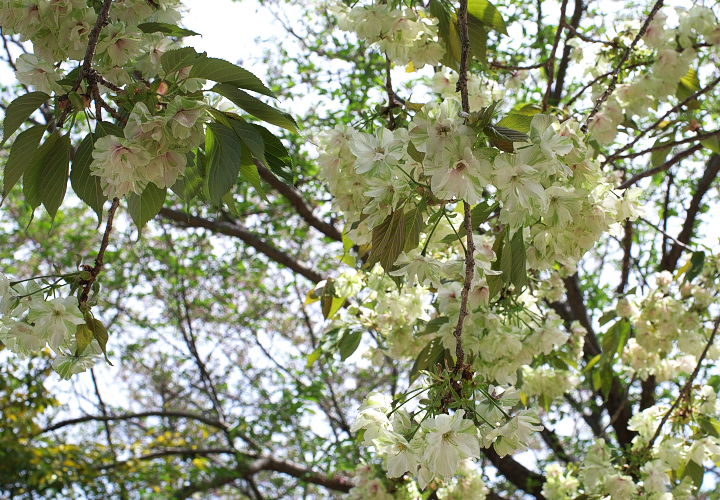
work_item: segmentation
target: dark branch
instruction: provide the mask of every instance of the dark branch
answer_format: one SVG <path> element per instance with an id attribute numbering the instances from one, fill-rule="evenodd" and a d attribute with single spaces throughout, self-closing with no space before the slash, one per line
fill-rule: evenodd
<path id="1" fill-rule="evenodd" d="M 313 282 L 319 282 L 325 278 L 321 274 L 302 264 L 286 253 L 263 240 L 240 224 L 222 221 L 211 220 L 196 216 L 180 211 L 168 208 L 160 209 L 159 215 L 173 221 L 180 227 L 201 228 L 217 233 L 237 237 L 274 261 L 289 268 Z"/>
<path id="2" fill-rule="evenodd" d="M 328 237 L 336 241 L 342 241 L 342 235 L 340 231 L 331 224 L 316 217 L 300 191 L 278 179 L 272 171 L 260 162 L 255 161 L 259 173 L 262 178 L 275 189 L 283 195 L 292 205 L 300 216 L 310 225 Z"/>

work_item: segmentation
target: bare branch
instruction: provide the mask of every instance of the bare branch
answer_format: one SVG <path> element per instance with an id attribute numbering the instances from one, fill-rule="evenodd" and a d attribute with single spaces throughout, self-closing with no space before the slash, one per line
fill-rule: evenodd
<path id="1" fill-rule="evenodd" d="M 313 282 L 318 282 L 326 278 L 321 274 L 299 262 L 286 253 L 262 239 L 238 223 L 212 220 L 196 216 L 180 211 L 168 208 L 161 208 L 159 215 L 173 221 L 180 227 L 201 228 L 225 235 L 236 237 L 243 241 L 274 261 L 289 268 Z"/>
<path id="2" fill-rule="evenodd" d="M 260 176 L 287 199 L 292 205 L 300 216 L 310 225 L 328 237 L 336 241 L 342 241 L 342 235 L 340 231 L 331 224 L 320 219 L 314 215 L 312 209 L 307 203 L 301 192 L 292 186 L 287 184 L 281 180 L 267 167 L 258 161 L 255 161 Z"/>
<path id="3" fill-rule="evenodd" d="M 617 65 L 613 71 L 611 82 L 605 91 L 598 97 L 592 110 L 581 128 L 582 132 L 586 132 L 591 121 L 598 112 L 603 103 L 608 99 L 615 89 L 622 69 L 625 63 L 639 41 L 644 35 L 655 14 L 659 11 L 665 0 L 657 0 L 643 24 L 631 43 L 626 49 Z"/>

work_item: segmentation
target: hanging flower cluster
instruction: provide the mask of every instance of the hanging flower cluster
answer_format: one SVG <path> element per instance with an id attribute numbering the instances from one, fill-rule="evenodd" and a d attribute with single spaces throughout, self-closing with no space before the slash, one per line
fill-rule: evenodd
<path id="1" fill-rule="evenodd" d="M 637 75 L 632 82 L 619 86 L 617 92 L 606 101 L 600 111 L 592 120 L 590 130 L 593 137 L 601 144 L 610 144 L 617 135 L 618 126 L 628 117 L 645 117 L 662 101 L 675 94 L 682 79 L 687 79 L 689 83 L 698 76 L 691 65 L 697 59 L 696 44 L 707 44 L 716 49 L 720 44 L 720 25 L 713 11 L 706 6 L 696 5 L 689 9 L 677 8 L 678 25 L 672 29 L 667 26 L 668 16 L 662 11 L 657 13 L 649 25 L 643 39 L 647 48 L 654 56 L 655 61 L 648 70 Z"/>
<path id="2" fill-rule="evenodd" d="M 418 8 L 395 9 L 384 3 L 365 5 L 361 4 L 350 8 L 342 3 L 333 3 L 328 8 L 335 16 L 340 29 L 356 33 L 359 38 L 377 46 L 394 62 L 404 65 L 412 64 L 413 68 L 421 68 L 426 65 L 437 65 L 443 57 L 444 49 L 438 40 L 437 20 Z"/>
<path id="3" fill-rule="evenodd" d="M 49 284 L 42 284 L 35 280 L 27 280 L 23 282 L 12 282 L 5 276 L 0 273 L 0 341 L 11 351 L 22 356 L 34 356 L 41 350 L 48 348 L 56 355 L 52 366 L 62 378 L 70 378 L 73 374 L 82 372 L 93 366 L 101 359 L 102 349 L 92 329 L 103 328 L 94 318 L 86 318 L 78 306 L 78 301 L 75 296 L 59 297 L 55 295 L 58 283 L 65 281 L 70 283 L 80 275 L 70 275 L 60 278 Z"/>

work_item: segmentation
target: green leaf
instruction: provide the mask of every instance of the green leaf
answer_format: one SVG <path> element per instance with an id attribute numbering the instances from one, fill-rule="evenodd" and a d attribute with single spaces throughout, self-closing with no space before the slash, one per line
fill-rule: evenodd
<path id="1" fill-rule="evenodd" d="M 91 342 L 94 338 L 93 332 L 87 324 L 83 323 L 83 324 L 77 326 L 76 333 L 75 335 L 77 347 L 75 352 L 75 356 L 80 356 Z"/>
<path id="2" fill-rule="evenodd" d="M 664 143 L 673 141 L 663 139 L 658 139 L 652 146 L 653 150 L 651 153 L 651 165 L 654 167 L 661 165 L 664 163 L 668 155 L 672 149 L 672 147 L 660 147 Z"/>
<path id="3" fill-rule="evenodd" d="M 590 360 L 586 366 L 582 371 L 585 373 L 591 370 L 601 359 L 602 358 L 602 354 L 597 354 Z"/>
<path id="4" fill-rule="evenodd" d="M 443 58 L 443 64 L 454 69 L 458 70 L 461 54 L 460 38 L 457 26 L 457 17 L 452 10 L 449 3 L 439 0 L 430 0 L 428 6 L 430 14 L 434 17 L 438 19 L 438 32 L 444 48 L 445 54 Z"/>
<path id="5" fill-rule="evenodd" d="M 109 336 L 106 328 L 103 323 L 95 318 L 89 318 L 88 325 L 92 332 L 93 336 L 98 343 L 105 357 L 105 359 L 112 367 L 112 364 L 109 360 L 107 356 L 106 347 Z"/>
<path id="6" fill-rule="evenodd" d="M 701 488 L 704 478 L 704 473 L 705 471 L 703 465 L 697 463 L 693 460 L 689 460 L 685 467 L 683 472 L 682 477 L 689 476 L 698 490 Z"/>
<path id="7" fill-rule="evenodd" d="M 611 320 L 616 318 L 617 317 L 617 313 L 614 309 L 605 313 L 600 317 L 599 322 L 601 326 L 606 324 L 607 323 Z"/>
<path id="8" fill-rule="evenodd" d="M 298 133 L 297 125 L 293 118 L 288 114 L 268 105 L 256 98 L 228 84 L 217 84 L 211 90 L 225 97 L 242 109 L 253 116 L 268 123 L 284 128 L 292 132 Z"/>
<path id="9" fill-rule="evenodd" d="M 218 83 L 249 90 L 272 97 L 274 97 L 272 91 L 265 86 L 259 78 L 252 73 L 236 65 L 221 59 L 204 57 L 199 59 L 193 63 L 190 73 L 190 78 L 200 78 L 210 80 Z"/>
<path id="10" fill-rule="evenodd" d="M 690 269 L 686 272 L 685 278 L 687 281 L 691 281 L 701 273 L 703 269 L 705 261 L 706 256 L 704 251 L 697 251 L 692 254 L 690 261 L 691 265 Z"/>
<path id="11" fill-rule="evenodd" d="M 152 219 L 157 215 L 164 204 L 167 190 L 166 188 L 159 188 L 150 182 L 140 195 L 134 194 L 128 195 L 127 200 L 128 211 L 138 230 L 142 230 L 146 223 Z"/>
<path id="12" fill-rule="evenodd" d="M 249 182 L 261 196 L 263 198 L 267 200 L 263 186 L 261 180 L 257 166 L 251 162 L 243 162 L 240 168 L 240 177 L 245 180 Z"/>
<path id="13" fill-rule="evenodd" d="M 206 135 L 206 149 L 208 169 L 208 176 L 207 180 L 210 200 L 216 203 L 220 203 L 223 197 L 237 182 L 242 161 L 243 147 L 236 133 L 224 125 L 215 122 L 208 124 Z"/>
<path id="14" fill-rule="evenodd" d="M 698 424 L 704 433 L 717 438 L 720 437 L 720 422 L 716 419 L 705 416 L 697 416 L 695 420 Z"/>
<path id="15" fill-rule="evenodd" d="M 310 368 L 314 363 L 318 361 L 322 354 L 322 349 L 319 347 L 313 351 L 309 356 L 308 354 L 307 363 L 306 367 Z"/>
<path id="16" fill-rule="evenodd" d="M 254 127 L 252 125 L 241 119 L 231 119 L 229 122 L 231 126 L 243 144 L 249 150 L 253 157 L 265 163 L 265 148 L 262 134 Z"/>
<path id="17" fill-rule="evenodd" d="M 418 247 L 421 233 L 424 228 L 423 214 L 424 206 L 418 205 L 407 213 L 405 217 L 405 232 L 406 236 L 403 251 L 408 252 Z"/>
<path id="18" fill-rule="evenodd" d="M 527 281 L 526 258 L 526 254 L 522 227 L 513 235 L 510 245 L 510 248 L 512 256 L 512 262 L 510 274 L 512 284 L 515 286 L 517 294 L 526 285 Z"/>
<path id="19" fill-rule="evenodd" d="M 496 7 L 487 0 L 468 0 L 468 14 L 480 21 L 483 24 L 503 34 L 507 35 L 507 30 L 505 22 L 502 16 Z"/>
<path id="20" fill-rule="evenodd" d="M 4 169 L 3 193 L 5 197 L 20 179 L 31 164 L 31 161 L 38 148 L 41 139 L 46 129 L 44 125 L 37 125 L 23 131 L 18 135 L 13 144 Z"/>
<path id="21" fill-rule="evenodd" d="M 472 16 L 468 16 L 468 35 L 470 43 L 470 51 L 473 56 L 484 64 L 487 64 L 487 51 L 488 31 L 482 22 Z"/>
<path id="22" fill-rule="evenodd" d="M 93 146 L 93 136 L 88 134 L 79 144 L 73 158 L 70 176 L 71 186 L 78 197 L 94 210 L 99 220 L 101 220 L 103 206 L 108 197 L 103 194 L 99 177 L 91 174 L 90 167 L 93 160 L 92 156 Z"/>
<path id="23" fill-rule="evenodd" d="M 157 32 L 176 37 L 193 36 L 199 35 L 199 33 L 167 23 L 155 22 L 150 22 L 146 23 L 142 23 L 137 26 L 143 33 L 155 33 Z"/>
<path id="24" fill-rule="evenodd" d="M 23 176 L 23 191 L 26 201 L 31 207 L 36 208 L 42 203 L 41 190 L 41 186 L 43 183 L 43 171 L 52 151 L 55 149 L 57 143 L 60 139 L 59 131 L 55 131 L 45 139 L 45 142 L 35 151 Z"/>
<path id="25" fill-rule="evenodd" d="M 509 128 L 524 133 L 528 133 L 530 130 L 530 126 L 532 119 L 532 115 L 528 115 L 520 113 L 511 112 L 498 122 L 498 126 Z"/>
<path id="26" fill-rule="evenodd" d="M 604 363 L 611 363 L 615 354 L 621 352 L 629 336 L 631 329 L 631 323 L 626 319 L 620 319 L 612 325 L 604 335 L 602 340 Z"/>
<path id="27" fill-rule="evenodd" d="M 425 329 L 421 333 L 417 334 L 420 336 L 429 334 L 437 332 L 442 325 L 448 323 L 449 319 L 447 316 L 440 316 L 427 321 Z"/>
<path id="28" fill-rule="evenodd" d="M 372 247 L 368 261 L 368 268 L 370 268 L 378 261 L 387 273 L 391 270 L 394 263 L 402 251 L 405 245 L 405 232 L 406 228 L 403 210 L 399 209 L 390 214 L 382 223 L 373 229 L 372 238 Z"/>
<path id="29" fill-rule="evenodd" d="M 5 144 L 8 138 L 44 103 L 51 97 L 43 92 L 30 92 L 30 93 L 20 96 L 11 102 L 7 107 L 3 123 L 3 138 L 0 147 Z"/>
<path id="30" fill-rule="evenodd" d="M 409 376 L 411 382 L 415 380 L 421 371 L 429 369 L 431 367 L 441 359 L 444 349 L 441 338 L 434 338 L 424 347 L 417 357 L 411 369 Z"/>
<path id="31" fill-rule="evenodd" d="M 267 164 L 273 172 L 288 183 L 292 184 L 294 180 L 292 168 L 292 159 L 288 151 L 280 140 L 266 128 L 256 124 L 249 124 L 261 134 L 263 140 L 264 146 L 265 159 Z"/>
<path id="32" fill-rule="evenodd" d="M 518 142 L 528 142 L 529 138 L 527 135 L 519 131 L 505 127 L 496 125 L 489 125 L 482 130 L 488 138 L 491 144 L 499 149 L 508 152 L 514 152 L 514 148 L 513 143 Z"/>
<path id="33" fill-rule="evenodd" d="M 48 151 L 42 171 L 42 180 L 40 183 L 38 192 L 42 203 L 52 218 L 54 218 L 60 205 L 64 199 L 67 187 L 71 149 L 70 137 L 66 134 L 57 140 L 52 148 Z"/>
<path id="34" fill-rule="evenodd" d="M 95 139 L 97 139 L 109 135 L 111 135 L 124 138 L 124 133 L 123 129 L 119 126 L 110 122 L 102 121 L 97 123 L 95 134 Z"/>
<path id="35" fill-rule="evenodd" d="M 715 135 L 710 137 L 709 137 L 700 141 L 701 144 L 715 153 L 720 155 L 720 137 Z"/>
<path id="36" fill-rule="evenodd" d="M 190 66 L 201 56 L 191 47 L 183 47 L 183 48 L 171 50 L 164 53 L 161 57 L 161 66 L 166 74 L 170 74 L 188 66 Z"/>
<path id="37" fill-rule="evenodd" d="M 699 78 L 697 72 L 694 68 L 690 68 L 687 73 L 683 76 L 678 84 L 677 93 L 677 97 L 683 101 L 701 89 Z"/>
<path id="38" fill-rule="evenodd" d="M 359 346 L 362 336 L 363 331 L 351 331 L 346 333 L 345 333 L 338 343 L 338 347 L 341 358 L 344 361 L 349 357 L 356 351 Z"/>

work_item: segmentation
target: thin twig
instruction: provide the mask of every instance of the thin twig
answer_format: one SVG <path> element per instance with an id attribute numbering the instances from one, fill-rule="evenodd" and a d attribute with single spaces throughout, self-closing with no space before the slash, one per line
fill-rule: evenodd
<path id="1" fill-rule="evenodd" d="M 550 55 L 547 61 L 546 68 L 548 81 L 546 90 L 543 99 L 543 112 L 547 109 L 554 81 L 555 73 L 555 59 L 557 50 L 562 33 L 566 23 L 565 18 L 568 0 L 563 0 L 561 5 L 559 21 Z"/>
<path id="2" fill-rule="evenodd" d="M 720 82 L 720 75 L 707 85 L 672 107 L 648 127 L 643 130 L 630 142 L 626 144 L 606 159 L 605 163 L 611 162 L 633 146 L 643 137 L 663 123 L 668 116 L 681 109 L 686 105 L 712 89 Z"/>
<path id="3" fill-rule="evenodd" d="M 465 256 L 465 279 L 461 295 L 461 305 L 457 322 L 454 332 L 454 336 L 456 340 L 456 364 L 453 370 L 456 374 L 464 369 L 464 352 L 462 342 L 462 334 L 464 322 L 467 313 L 469 294 L 474 276 L 474 256 L 475 250 L 471 210 L 470 204 L 463 200 L 464 213 L 464 225 L 467 236 L 467 242 Z M 461 93 L 462 110 L 467 118 L 470 111 L 467 83 L 467 77 L 470 55 L 470 42 L 468 30 L 468 0 L 461 0 L 458 15 L 458 19 L 461 42 L 461 58 L 457 90 Z"/>
<path id="4" fill-rule="evenodd" d="M 651 21 L 663 5 L 664 0 L 657 0 L 645 21 L 631 43 L 626 49 L 613 72 L 611 83 L 607 88 L 597 99 L 593 108 L 581 128 L 583 133 L 587 132 L 590 122 L 599 111 L 601 106 L 611 95 L 615 90 L 622 68 L 639 41 L 644 35 Z"/>
<path id="5" fill-rule="evenodd" d="M 109 244 L 110 235 L 112 231 L 114 217 L 119 205 L 119 198 L 113 198 L 111 206 L 108 212 L 108 218 L 98 254 L 95 260 L 95 265 L 89 270 L 90 276 L 85 283 L 79 301 L 80 307 L 82 308 L 87 305 L 87 303 L 91 289 L 103 267 L 103 262 L 105 253 Z"/>
<path id="6" fill-rule="evenodd" d="M 642 179 L 653 175 L 657 173 L 665 171 L 685 158 L 690 156 L 703 148 L 702 144 L 698 144 L 677 154 L 660 165 L 643 171 L 635 175 L 621 184 L 618 188 L 623 189 L 630 187 Z"/>
<path id="7" fill-rule="evenodd" d="M 712 131 L 700 134 L 677 141 L 666 143 L 658 144 L 638 152 L 628 154 L 615 157 L 615 160 L 635 158 L 657 150 L 668 148 L 687 143 L 701 140 L 716 136 L 720 136 L 720 129 Z"/>
<path id="8" fill-rule="evenodd" d="M 651 449 L 661 432 L 663 427 L 680 403 L 685 399 L 689 397 L 692 385 L 702 366 L 702 363 L 714 341 L 720 325 L 720 317 L 719 315 L 714 324 L 713 330 L 704 349 L 699 358 L 695 368 L 677 397 L 673 404 L 663 417 L 658 426 L 654 434 L 647 444 L 646 449 Z"/>

